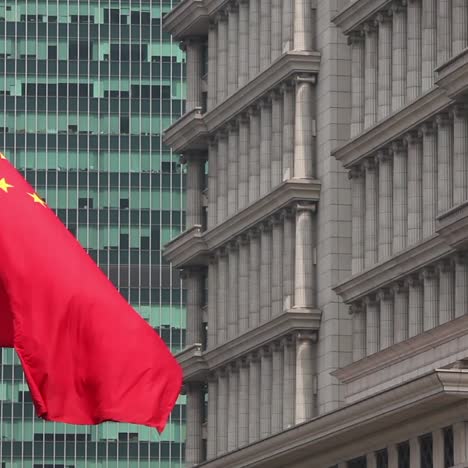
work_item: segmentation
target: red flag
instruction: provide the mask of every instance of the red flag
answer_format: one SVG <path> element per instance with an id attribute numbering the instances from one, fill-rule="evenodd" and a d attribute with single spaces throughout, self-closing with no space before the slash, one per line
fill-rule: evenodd
<path id="1" fill-rule="evenodd" d="M 76 424 L 97 424 L 107 420 L 147 425 L 162 431 L 180 391 L 182 379 L 181 369 L 160 337 L 128 304 L 56 216 L 0 152 L 0 346 L 15 348 L 20 358 L 38 415 L 46 420 Z"/>

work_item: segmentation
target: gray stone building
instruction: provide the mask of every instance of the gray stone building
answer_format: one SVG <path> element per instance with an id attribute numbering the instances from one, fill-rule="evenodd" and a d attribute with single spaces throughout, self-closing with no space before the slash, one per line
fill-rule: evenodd
<path id="1" fill-rule="evenodd" d="M 186 464 L 213 467 L 461 468 L 468 466 L 468 157 L 468 2 L 464 0 L 182 0 L 165 19 L 165 26 L 187 49 L 187 113 L 166 132 L 165 141 L 184 156 L 187 166 L 187 230 L 166 247 L 167 258 L 184 271 L 188 293 L 187 347 L 178 357 L 184 369 L 187 397 Z"/>

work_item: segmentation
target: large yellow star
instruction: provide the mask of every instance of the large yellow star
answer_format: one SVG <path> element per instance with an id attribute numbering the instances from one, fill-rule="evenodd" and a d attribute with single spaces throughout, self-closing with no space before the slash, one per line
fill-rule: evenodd
<path id="1" fill-rule="evenodd" d="M 46 205 L 45 201 L 40 198 L 37 193 L 28 193 L 29 196 L 31 196 L 35 203 L 38 203 L 45 207 Z"/>
<path id="2" fill-rule="evenodd" d="M 8 189 L 13 187 L 15 187 L 9 184 L 8 184 L 5 178 L 1 178 L 0 181 L 0 189 L 7 193 L 8 193 Z"/>

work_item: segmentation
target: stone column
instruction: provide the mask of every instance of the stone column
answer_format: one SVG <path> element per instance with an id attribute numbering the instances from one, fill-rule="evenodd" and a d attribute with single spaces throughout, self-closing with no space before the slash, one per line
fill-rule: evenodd
<path id="1" fill-rule="evenodd" d="M 238 210 L 238 194 L 239 178 L 238 173 L 239 169 L 238 164 L 238 157 L 239 129 L 237 126 L 237 122 L 231 122 L 228 127 L 228 161 L 227 180 L 228 184 L 227 205 L 227 213 L 228 217 L 233 216 Z"/>
<path id="2" fill-rule="evenodd" d="M 393 286 L 394 300 L 394 309 L 393 313 L 394 317 L 394 343 L 398 343 L 408 339 L 409 327 L 409 307 L 408 286 L 403 282 L 398 282 Z"/>
<path id="3" fill-rule="evenodd" d="M 267 438 L 271 433 L 272 399 L 272 357 L 271 350 L 266 347 L 261 349 L 260 357 L 261 356 L 260 366 L 261 370 L 260 399 L 260 438 Z"/>
<path id="4" fill-rule="evenodd" d="M 201 73 L 202 61 L 202 43 L 198 40 L 190 39 L 185 41 L 187 72 L 187 83 L 186 106 L 186 113 L 201 105 Z"/>
<path id="5" fill-rule="evenodd" d="M 260 319 L 260 232 L 256 229 L 254 229 L 249 232 L 250 242 L 250 253 L 249 260 L 250 262 L 249 269 L 249 329 L 258 326 Z"/>
<path id="6" fill-rule="evenodd" d="M 284 210 L 282 214 L 283 216 L 283 223 L 284 227 L 283 234 L 284 243 L 283 260 L 283 266 L 282 270 L 283 278 L 282 282 L 283 294 L 283 303 L 282 310 L 288 310 L 292 308 L 294 304 L 294 293 L 295 285 L 294 287 L 295 267 L 295 251 L 296 247 L 295 242 L 295 214 L 290 210 Z"/>
<path id="7" fill-rule="evenodd" d="M 228 380 L 228 376 L 225 370 L 218 372 L 218 390 L 217 413 L 217 455 L 218 457 L 226 453 L 228 449 L 228 434 L 227 430 L 228 422 L 228 394 L 229 387 Z"/>
<path id="8" fill-rule="evenodd" d="M 468 313 L 468 259 L 466 253 L 461 253 L 463 254 L 458 254 L 455 258 L 455 317 L 457 318 L 462 316 Z"/>
<path id="9" fill-rule="evenodd" d="M 378 468 L 377 465 L 376 452 L 371 452 L 366 455 L 366 468 Z"/>
<path id="10" fill-rule="evenodd" d="M 395 444 L 393 444 L 387 447 L 388 459 L 388 468 L 399 468 L 398 465 L 399 460 L 398 459 L 398 446 Z"/>
<path id="11" fill-rule="evenodd" d="M 437 179 L 438 175 L 437 166 L 437 143 L 435 129 L 431 123 L 427 123 L 422 126 L 421 132 L 423 140 L 423 225 L 423 238 L 431 236 L 435 231 L 438 205 L 437 196 Z"/>
<path id="12" fill-rule="evenodd" d="M 196 225 L 202 225 L 202 201 L 203 179 L 203 172 L 205 159 L 197 154 L 191 154 L 190 158 L 187 162 L 187 198 L 186 221 L 187 230 Z"/>
<path id="13" fill-rule="evenodd" d="M 187 397 L 187 407 L 186 405 L 187 422 L 186 453 L 185 457 L 187 462 L 190 466 L 198 464 L 203 461 L 202 436 L 202 399 L 201 386 L 198 384 L 191 384 L 186 385 Z"/>
<path id="14" fill-rule="evenodd" d="M 239 373 L 236 364 L 230 366 L 228 395 L 229 394 L 228 402 L 227 437 L 227 449 L 229 452 L 235 450 L 238 446 L 238 414 L 239 403 L 238 399 L 239 395 Z"/>
<path id="15" fill-rule="evenodd" d="M 438 266 L 439 268 L 439 320 L 438 324 L 440 325 L 454 319 L 455 317 L 455 274 L 452 261 L 448 259 L 440 262 Z"/>
<path id="16" fill-rule="evenodd" d="M 351 106 L 351 138 L 355 137 L 363 131 L 364 125 L 364 106 L 365 84 L 365 75 L 364 60 L 365 62 L 364 37 L 359 33 L 354 33 L 349 38 L 349 43 L 351 47 L 351 97 L 352 101 Z"/>
<path id="17" fill-rule="evenodd" d="M 348 174 L 351 181 L 352 203 L 352 274 L 358 273 L 364 270 L 364 239 L 365 217 L 365 205 L 366 201 L 365 196 L 365 185 L 364 174 L 361 165 L 357 165 L 352 167 Z"/>
<path id="18" fill-rule="evenodd" d="M 218 198 L 217 189 L 217 160 L 218 148 L 216 139 L 210 139 L 208 150 L 209 157 L 208 162 L 208 229 L 213 228 L 217 223 L 217 196 Z"/>
<path id="19" fill-rule="evenodd" d="M 408 153 L 408 242 L 408 246 L 414 245 L 422 240 L 423 200 L 422 197 L 422 170 L 423 162 L 422 141 L 416 132 L 412 132 L 407 135 Z"/>
<path id="20" fill-rule="evenodd" d="M 468 162 L 467 158 L 468 152 L 468 115 L 467 108 L 463 106 L 458 105 L 453 108 L 453 134 L 454 132 L 453 139 L 453 191 L 454 205 L 460 204 L 468 200 Z"/>
<path id="21" fill-rule="evenodd" d="M 219 104 L 227 97 L 228 85 L 228 69 L 227 64 L 228 56 L 228 31 L 227 16 L 225 12 L 219 12 L 217 18 L 218 29 L 217 36 L 218 41 L 217 54 L 217 71 L 216 75 L 217 79 L 217 104 Z"/>
<path id="22" fill-rule="evenodd" d="M 275 434 L 282 431 L 283 427 L 283 356 L 283 351 L 279 343 L 274 343 L 272 349 L 272 390 L 271 399 L 272 403 L 271 414 L 271 433 Z"/>
<path id="23" fill-rule="evenodd" d="M 293 177 L 294 171 L 294 139 L 295 131 L 294 127 L 295 111 L 295 106 L 294 87 L 289 83 L 284 83 L 281 88 L 283 95 L 283 117 L 282 140 L 282 180 L 287 180 Z"/>
<path id="24" fill-rule="evenodd" d="M 439 114 L 436 118 L 438 129 L 438 212 L 442 213 L 450 209 L 453 205 L 453 135 L 452 122 L 448 114 Z"/>
<path id="25" fill-rule="evenodd" d="M 281 19 L 282 11 L 282 0 L 271 0 L 271 62 L 275 61 L 282 53 L 282 17 Z"/>
<path id="26" fill-rule="evenodd" d="M 260 29 L 259 10 L 259 0 L 249 0 L 249 51 L 248 60 L 249 80 L 251 80 L 258 74 L 260 67 L 259 53 L 260 47 L 260 37 L 259 33 Z"/>
<path id="27" fill-rule="evenodd" d="M 239 40 L 238 65 L 238 86 L 241 87 L 245 85 L 249 80 L 249 8 L 249 0 L 239 0 L 239 10 L 238 14 L 239 22 L 238 26 Z"/>
<path id="28" fill-rule="evenodd" d="M 271 186 L 271 168 L 272 160 L 271 162 L 272 150 L 272 106 L 269 98 L 261 100 L 260 111 L 260 198 L 270 192 Z"/>
<path id="29" fill-rule="evenodd" d="M 220 249 L 218 252 L 218 258 L 217 297 L 217 344 L 218 346 L 225 343 L 227 339 L 227 322 L 228 300 L 227 294 L 228 282 L 228 259 L 226 249 Z"/>
<path id="30" fill-rule="evenodd" d="M 295 263 L 295 292 L 294 307 L 301 309 L 310 309 L 314 307 L 315 269 L 313 259 L 313 252 L 315 245 L 313 228 L 313 215 L 315 208 L 315 204 L 302 204 L 296 206 L 296 240 Z"/>
<path id="31" fill-rule="evenodd" d="M 234 94 L 238 86 L 238 81 L 239 73 L 238 69 L 239 39 L 239 15 L 237 3 L 231 2 L 228 7 L 228 61 L 229 71 L 227 74 L 228 95 Z"/>
<path id="32" fill-rule="evenodd" d="M 419 438 L 413 438 L 409 440 L 410 450 L 410 467 L 413 468 L 421 468 L 421 460 L 420 447 Z"/>
<path id="33" fill-rule="evenodd" d="M 380 307 L 380 330 L 379 349 L 382 350 L 392 346 L 394 341 L 394 307 L 392 291 L 391 289 L 383 289 L 379 291 Z"/>
<path id="34" fill-rule="evenodd" d="M 238 298 L 239 320 L 238 322 L 239 334 L 245 333 L 249 327 L 249 249 L 248 235 L 244 235 L 238 240 L 239 256 Z"/>
<path id="35" fill-rule="evenodd" d="M 218 432 L 217 427 L 217 411 L 218 389 L 218 384 L 217 380 L 214 376 L 210 376 L 208 380 L 208 412 L 207 433 L 208 431 L 207 440 L 207 456 L 208 460 L 214 459 L 217 455 L 218 450 L 217 447 L 217 436 Z"/>
<path id="36" fill-rule="evenodd" d="M 283 430 L 287 429 L 293 426 L 295 422 L 295 389 L 296 367 L 296 361 L 295 344 L 290 337 L 287 337 L 282 340 L 284 368 L 283 369 L 283 418 L 282 416 L 283 424 Z"/>
<path id="37" fill-rule="evenodd" d="M 452 35 L 453 55 L 457 55 L 459 53 L 468 46 L 468 3 L 464 0 L 452 0 L 452 22 L 453 28 Z"/>
<path id="38" fill-rule="evenodd" d="M 227 136 L 225 132 L 221 131 L 218 135 L 217 167 L 217 224 L 219 224 L 226 219 L 228 212 L 228 147 Z"/>
<path id="39" fill-rule="evenodd" d="M 298 51 L 311 51 L 313 46 L 313 33 L 312 26 L 313 22 L 312 17 L 312 7 L 311 0 L 294 0 L 294 49 Z"/>
<path id="40" fill-rule="evenodd" d="M 366 337 L 366 353 L 368 356 L 375 353 L 379 351 L 380 320 L 379 319 L 379 305 L 374 296 L 366 297 L 366 326 L 367 330 Z"/>
<path id="41" fill-rule="evenodd" d="M 432 432 L 432 437 L 433 467 L 446 467 L 445 463 L 444 450 L 444 433 L 443 429 L 437 429 Z"/>
<path id="42" fill-rule="evenodd" d="M 405 6 L 393 4 L 393 30 L 392 47 L 393 51 L 392 64 L 392 77 L 393 81 L 392 94 L 392 111 L 396 111 L 404 106 L 406 101 L 407 75 L 407 11 Z"/>
<path id="43" fill-rule="evenodd" d="M 461 421 L 453 424 L 454 448 L 454 460 L 455 466 L 461 466 L 465 465 L 468 461 L 468 423 L 465 421 Z"/>
<path id="44" fill-rule="evenodd" d="M 392 101 L 392 18 L 382 13 L 377 14 L 378 34 L 378 116 L 379 120 L 384 118 L 390 114 Z"/>
<path id="45" fill-rule="evenodd" d="M 211 349 L 215 347 L 217 343 L 217 284 L 218 276 L 217 271 L 218 269 L 217 256 L 211 256 L 209 261 L 208 270 L 208 349 Z"/>
<path id="46" fill-rule="evenodd" d="M 295 423 L 299 424 L 311 419 L 314 413 L 314 391 L 315 359 L 314 346 L 316 342 L 316 333 L 303 332 L 297 334 L 296 339 L 296 374 Z"/>
<path id="47" fill-rule="evenodd" d="M 271 139 L 272 137 L 271 150 L 271 187 L 274 188 L 282 182 L 282 143 L 283 121 L 282 114 L 283 116 L 283 103 L 281 94 L 275 90 L 271 95 L 272 109 L 272 132 Z"/>
<path id="48" fill-rule="evenodd" d="M 408 303 L 409 325 L 408 337 L 410 338 L 423 333 L 424 313 L 424 291 L 422 282 L 418 275 L 412 275 L 407 279 L 408 291 Z"/>
<path id="49" fill-rule="evenodd" d="M 364 27 L 365 37 L 365 112 L 364 127 L 366 128 L 371 127 L 377 120 L 377 104 L 378 82 L 378 39 L 376 29 L 367 22 Z"/>
<path id="50" fill-rule="evenodd" d="M 293 38 L 294 16 L 294 9 L 293 0 L 282 0 L 282 53 L 289 51 L 293 49 Z"/>
<path id="51" fill-rule="evenodd" d="M 438 325 L 439 319 L 439 284 L 437 271 L 433 268 L 429 267 L 424 269 L 422 274 L 424 282 L 424 331 L 430 330 Z"/>
<path id="52" fill-rule="evenodd" d="M 296 85 L 295 116 L 295 134 L 294 157 L 294 178 L 313 178 L 313 142 L 314 138 L 313 125 L 313 118 L 312 101 L 313 97 L 312 82 L 311 78 L 298 78 Z"/>
<path id="53" fill-rule="evenodd" d="M 229 246 L 228 251 L 228 275 L 227 296 L 228 300 L 227 329 L 227 333 L 228 339 L 234 339 L 238 334 L 239 308 L 239 254 L 237 242 L 233 241 Z"/>
<path id="54" fill-rule="evenodd" d="M 353 362 L 363 359 L 366 355 L 366 316 L 362 306 L 360 303 L 354 303 L 350 308 L 350 312 L 352 316 L 352 327 L 353 349 Z"/>
<path id="55" fill-rule="evenodd" d="M 452 0 L 438 0 L 437 27 L 437 67 L 448 61 L 452 55 Z"/>
<path id="56" fill-rule="evenodd" d="M 272 39 L 271 35 L 272 19 L 272 0 L 260 0 L 260 71 L 264 70 L 268 67 L 271 62 L 271 45 Z"/>
<path id="57" fill-rule="evenodd" d="M 272 276 L 272 288 L 271 292 L 272 300 L 272 316 L 275 317 L 279 315 L 283 312 L 283 232 L 283 222 L 281 216 L 276 216 L 273 218 L 272 233 L 272 262 L 271 266 L 272 268 L 271 272 Z"/>
<path id="58" fill-rule="evenodd" d="M 422 74 L 422 9 L 421 0 L 408 0 L 407 12 L 408 20 L 408 57 L 407 68 L 407 96 L 409 102 L 417 98 L 421 94 Z"/>
<path id="59" fill-rule="evenodd" d="M 240 363 L 239 372 L 239 394 L 238 398 L 239 403 L 238 408 L 238 446 L 243 447 L 249 443 L 249 365 L 247 360 L 243 359 Z"/>
<path id="60" fill-rule="evenodd" d="M 237 202 L 238 208 L 240 211 L 248 205 L 249 193 L 249 121 L 247 115 L 242 115 L 239 119 L 238 123 L 239 127 L 238 156 L 238 198 Z"/>
<path id="61" fill-rule="evenodd" d="M 249 147 L 249 196 L 248 198 L 249 204 L 257 200 L 260 195 L 260 116 L 257 108 L 251 108 L 249 111 L 250 120 Z"/>
<path id="62" fill-rule="evenodd" d="M 407 170 L 408 162 L 406 148 L 402 141 L 392 143 L 393 157 L 393 253 L 395 254 L 405 249 L 407 244 L 408 224 L 408 183 Z"/>
<path id="63" fill-rule="evenodd" d="M 201 302 L 202 298 L 201 294 L 202 292 L 203 281 L 202 272 L 195 268 L 184 271 L 185 286 L 187 290 L 187 320 L 186 343 L 189 346 L 193 344 L 202 343 L 202 324 L 203 320 L 202 315 L 202 306 Z"/>
<path id="64" fill-rule="evenodd" d="M 377 154 L 377 158 L 379 170 L 379 215 L 378 250 L 378 255 L 379 261 L 389 258 L 392 254 L 393 234 L 393 195 L 392 191 L 393 187 L 392 173 L 393 171 L 391 155 L 388 152 L 388 150 L 380 150 Z"/>
<path id="65" fill-rule="evenodd" d="M 218 32 L 217 23 L 210 21 L 209 25 L 208 40 L 208 93 L 207 106 L 208 110 L 212 109 L 216 106 L 217 100 L 217 58 L 218 38 L 217 36 Z"/>
<path id="66" fill-rule="evenodd" d="M 272 232 L 271 225 L 267 222 L 263 224 L 262 223 L 260 231 L 261 232 L 260 245 L 261 252 L 260 259 L 260 318 L 261 324 L 271 319 L 272 293 L 272 270 L 271 266 L 272 254 Z"/>
<path id="67" fill-rule="evenodd" d="M 260 367 L 260 363 L 258 355 L 254 354 L 249 357 L 250 366 L 249 369 L 249 443 L 252 443 L 260 439 Z"/>
<path id="68" fill-rule="evenodd" d="M 366 193 L 365 198 L 365 239 L 364 243 L 365 249 L 365 266 L 369 267 L 377 263 L 377 235 L 378 209 L 377 186 L 377 179 L 374 160 L 369 158 L 364 161 L 365 175 L 365 189 Z"/>
<path id="69" fill-rule="evenodd" d="M 434 81 L 434 71 L 437 65 L 437 6 L 438 0 L 423 0 L 422 5 L 422 93 L 432 88 Z"/>

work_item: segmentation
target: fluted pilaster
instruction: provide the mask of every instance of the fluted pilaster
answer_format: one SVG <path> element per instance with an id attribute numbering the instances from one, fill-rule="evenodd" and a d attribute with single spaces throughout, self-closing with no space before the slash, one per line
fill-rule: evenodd
<path id="1" fill-rule="evenodd" d="M 238 64 L 238 86 L 241 87 L 245 85 L 249 80 L 249 4 L 248 0 L 239 0 L 239 10 L 238 15 L 239 21 L 238 25 L 239 41 Z"/>
<path id="2" fill-rule="evenodd" d="M 272 267 L 271 263 L 272 259 L 272 230 L 270 224 L 265 223 L 261 227 L 261 236 L 260 243 L 261 247 L 260 270 L 260 320 L 262 323 L 270 320 L 272 311 L 271 312 L 272 298 Z"/>
<path id="3" fill-rule="evenodd" d="M 379 305 L 375 298 L 376 297 L 368 297 L 366 300 L 366 326 L 367 330 L 366 337 L 366 354 L 369 355 L 376 353 L 379 350 L 380 328 Z"/>
<path id="4" fill-rule="evenodd" d="M 394 341 L 394 314 L 393 291 L 390 289 L 384 289 L 379 292 L 380 304 L 380 330 L 379 349 L 382 350 L 392 346 Z"/>
<path id="5" fill-rule="evenodd" d="M 361 304 L 353 304 L 350 311 L 352 315 L 352 323 L 353 353 L 353 362 L 363 359 L 366 355 L 366 315 Z"/>
<path id="6" fill-rule="evenodd" d="M 201 105 L 201 82 L 202 50 L 202 43 L 198 40 L 189 39 L 185 42 L 187 70 L 187 80 L 186 111 L 188 112 Z"/>
<path id="7" fill-rule="evenodd" d="M 229 72 L 227 73 L 228 87 L 228 96 L 235 92 L 238 86 L 238 81 L 239 73 L 238 69 L 239 39 L 239 12 L 236 3 L 231 3 L 228 8 L 228 56 Z"/>
<path id="8" fill-rule="evenodd" d="M 349 40 L 351 47 L 351 89 L 351 96 L 352 100 L 351 109 L 351 137 L 354 137 L 363 131 L 364 127 L 364 107 L 365 85 L 365 69 L 364 65 L 365 59 L 364 38 L 360 32 L 351 36 Z"/>
<path id="9" fill-rule="evenodd" d="M 407 12 L 406 7 L 396 4 L 393 8 L 393 30 L 392 47 L 393 51 L 392 64 L 393 71 L 392 76 L 393 83 L 392 90 L 392 111 L 396 111 L 405 105 L 406 99 L 407 77 Z"/>
<path id="10" fill-rule="evenodd" d="M 209 25 L 208 38 L 208 86 L 207 107 L 209 111 L 214 108 L 217 102 L 217 64 L 218 36 L 218 32 L 217 23 L 211 21 Z"/>
<path id="11" fill-rule="evenodd" d="M 387 150 L 380 150 L 377 155 L 377 159 L 379 170 L 379 213 L 378 256 L 380 262 L 392 255 L 393 233 L 393 175 L 392 158 Z"/>
<path id="12" fill-rule="evenodd" d="M 282 85 L 283 103 L 283 118 L 282 141 L 282 180 L 287 180 L 293 177 L 294 171 L 294 136 L 295 132 L 294 128 L 295 110 L 295 102 L 294 89 L 291 85 L 286 83 L 287 84 Z"/>
<path id="13" fill-rule="evenodd" d="M 423 200 L 422 183 L 423 160 L 422 141 L 418 134 L 415 132 L 407 135 L 408 155 L 408 246 L 414 245 L 422 240 Z"/>
<path id="14" fill-rule="evenodd" d="M 227 181 L 228 185 L 227 204 L 227 214 L 229 217 L 235 214 L 238 210 L 238 199 L 239 177 L 238 173 L 239 169 L 238 163 L 239 151 L 238 153 L 239 134 L 239 130 L 235 122 L 229 126 L 228 133 L 228 162 Z"/>
<path id="15" fill-rule="evenodd" d="M 247 236 L 240 238 L 239 245 L 239 280 L 238 297 L 239 319 L 238 325 L 240 334 L 244 333 L 249 327 L 249 296 L 250 292 L 249 275 L 249 246 L 248 237 Z"/>
<path id="16" fill-rule="evenodd" d="M 415 99 L 421 94 L 422 74 L 422 9 L 421 0 L 408 0 L 407 12 L 408 22 L 408 54 L 407 71 L 408 75 L 407 80 L 407 96 L 409 102 Z"/>
<path id="17" fill-rule="evenodd" d="M 282 0 L 282 53 L 289 51 L 293 49 L 293 37 L 294 15 L 294 5 L 293 0 Z"/>
<path id="18" fill-rule="evenodd" d="M 229 378 L 228 401 L 228 418 L 227 422 L 228 426 L 227 443 L 228 452 L 234 450 L 238 447 L 238 420 L 239 412 L 238 414 L 239 400 L 239 372 L 235 364 L 230 367 Z"/>
<path id="19" fill-rule="evenodd" d="M 260 71 L 264 70 L 268 67 L 271 62 L 271 47 L 272 39 L 271 35 L 272 19 L 272 0 L 260 0 Z"/>
<path id="20" fill-rule="evenodd" d="M 202 432 L 202 390 L 200 384 L 189 384 L 187 387 L 187 405 L 186 409 L 187 419 L 186 455 L 185 456 L 187 464 L 193 465 L 201 463 L 203 459 Z"/>
<path id="21" fill-rule="evenodd" d="M 226 132 L 221 132 L 218 136 L 217 166 L 217 223 L 219 224 L 226 219 L 228 212 L 228 142 Z"/>
<path id="22" fill-rule="evenodd" d="M 237 203 L 239 211 L 240 210 L 246 207 L 249 201 L 249 121 L 247 116 L 242 116 L 239 120 L 239 129 L 238 152 L 238 198 Z"/>
<path id="23" fill-rule="evenodd" d="M 367 128 L 373 125 L 377 119 L 377 107 L 378 85 L 378 37 L 376 29 L 367 23 L 364 28 L 365 36 L 365 114 L 364 127 Z"/>
<path id="24" fill-rule="evenodd" d="M 259 440 L 260 436 L 260 391 L 261 393 L 260 384 L 260 361 L 258 355 L 253 355 L 249 357 L 250 364 L 249 371 L 249 444 Z"/>
<path id="25" fill-rule="evenodd" d="M 363 170 L 361 166 L 356 166 L 350 169 L 349 176 L 351 181 L 352 201 L 352 274 L 358 273 L 364 270 L 364 238 L 365 216 L 365 183 Z"/>
<path id="26" fill-rule="evenodd" d="M 250 118 L 249 149 L 249 203 L 256 201 L 260 195 L 260 115 L 257 109 L 251 109 L 249 113 Z"/>
<path id="27" fill-rule="evenodd" d="M 464 253 L 458 254 L 455 258 L 455 317 L 457 318 L 462 316 L 468 313 L 468 259 L 465 251 Z"/>
<path id="28" fill-rule="evenodd" d="M 218 287 L 217 296 L 217 344 L 220 345 L 226 342 L 227 336 L 227 323 L 228 301 L 228 260 L 227 253 L 224 249 L 219 251 L 218 256 L 218 266 L 217 289 Z"/>
<path id="29" fill-rule="evenodd" d="M 448 61 L 452 55 L 452 0 L 438 0 L 437 27 L 437 67 Z"/>
<path id="30" fill-rule="evenodd" d="M 271 186 L 272 142 L 272 107 L 270 99 L 263 99 L 260 108 L 260 196 L 263 196 L 270 192 Z"/>
<path id="31" fill-rule="evenodd" d="M 208 229 L 213 228 L 217 223 L 217 199 L 218 195 L 217 188 L 217 169 L 218 163 L 217 159 L 218 149 L 217 142 L 215 139 L 211 139 L 209 144 L 208 151 L 208 221 Z"/>
<path id="32" fill-rule="evenodd" d="M 455 106 L 453 113 L 453 139 L 454 143 L 453 148 L 453 191 L 454 205 L 460 204 L 468 200 L 468 113 L 467 108 L 462 106 Z"/>
<path id="33" fill-rule="evenodd" d="M 282 339 L 283 353 L 283 359 L 284 363 L 283 372 L 283 430 L 293 426 L 295 422 L 295 406 L 296 396 L 295 398 L 296 360 L 295 343 L 289 338 Z"/>
<path id="34" fill-rule="evenodd" d="M 453 55 L 457 55 L 459 53 L 468 46 L 468 2 L 465 0 L 452 0 L 452 22 L 453 26 L 452 35 Z"/>
<path id="35" fill-rule="evenodd" d="M 272 404 L 271 411 L 271 433 L 274 434 L 282 431 L 283 427 L 283 357 L 284 359 L 283 351 L 279 344 L 275 343 L 272 350 L 272 391 L 271 400 Z"/>
<path id="36" fill-rule="evenodd" d="M 408 338 L 421 334 L 423 332 L 424 318 L 424 293 L 422 280 L 416 275 L 409 277 L 407 284 L 408 286 L 409 304 L 408 302 L 409 316 L 409 327 Z"/>
<path id="37" fill-rule="evenodd" d="M 187 230 L 195 225 L 202 225 L 202 201 L 203 179 L 203 172 L 205 159 L 197 155 L 191 155 L 191 156 L 187 163 L 187 199 L 186 220 Z"/>
<path id="38" fill-rule="evenodd" d="M 218 41 L 217 54 L 217 71 L 216 75 L 217 79 L 217 102 L 218 104 L 224 100 L 227 96 L 228 88 L 228 73 L 227 75 L 228 68 L 227 64 L 228 56 L 228 28 L 227 15 L 223 12 L 219 12 L 217 18 L 218 29 L 217 36 Z"/>
<path id="39" fill-rule="evenodd" d="M 203 278 L 201 270 L 195 269 L 184 271 L 185 286 L 187 290 L 187 323 L 186 342 L 189 346 L 195 343 L 202 343 L 202 303 L 201 305 Z"/>
<path id="40" fill-rule="evenodd" d="M 261 391 L 260 402 L 260 437 L 263 438 L 267 437 L 271 434 L 272 400 L 272 356 L 270 348 L 265 348 L 261 350 L 261 360 L 260 364 L 261 368 L 261 383 L 260 387 Z"/>
<path id="41" fill-rule="evenodd" d="M 375 164 L 372 159 L 366 159 L 364 164 L 365 170 L 365 201 L 366 205 L 365 214 L 365 266 L 367 267 L 371 266 L 377 262 L 377 246 L 378 235 L 377 231 L 378 209 L 377 180 Z"/>
<path id="42" fill-rule="evenodd" d="M 249 271 L 249 329 L 258 326 L 260 318 L 260 238 L 258 230 L 254 230 L 249 233 L 250 239 L 250 253 L 249 260 L 250 260 Z"/>
<path id="43" fill-rule="evenodd" d="M 431 235 L 435 232 L 438 206 L 437 195 L 438 197 L 437 182 L 438 173 L 437 164 L 437 140 L 435 128 L 431 123 L 424 124 L 421 132 L 423 140 L 423 225 L 423 237 L 427 237 Z"/>
<path id="44" fill-rule="evenodd" d="M 228 297 L 227 332 L 228 339 L 232 339 L 237 336 L 238 332 L 239 310 L 239 253 L 237 243 L 233 242 L 229 247 L 228 252 L 228 285 L 227 289 Z"/>
<path id="45" fill-rule="evenodd" d="M 212 256 L 208 265 L 208 285 L 216 285 L 216 287 L 208 287 L 208 349 L 215 347 L 217 343 L 217 293 L 218 267 L 217 256 Z"/>
<path id="46" fill-rule="evenodd" d="M 394 142 L 392 146 L 393 154 L 393 252 L 394 254 L 406 248 L 407 243 L 408 223 L 408 176 L 407 169 L 408 163 L 406 147 L 402 142 Z"/>
<path id="47" fill-rule="evenodd" d="M 378 32 L 378 116 L 379 120 L 384 118 L 391 113 L 392 95 L 392 18 L 383 13 L 377 14 Z"/>
<path id="48" fill-rule="evenodd" d="M 438 130 L 438 212 L 441 213 L 450 209 L 453 205 L 453 133 L 452 122 L 448 114 L 439 114 L 436 119 Z"/>
<path id="49" fill-rule="evenodd" d="M 439 269 L 439 324 L 445 323 L 454 319 L 455 315 L 455 274 L 453 264 L 449 259 L 443 261 L 438 265 Z"/>
<path id="50" fill-rule="evenodd" d="M 271 150 L 271 187 L 275 187 L 281 183 L 282 179 L 282 150 L 283 114 L 283 102 L 281 94 L 275 91 L 272 95 L 272 132 L 271 139 L 272 137 Z"/>
<path id="51" fill-rule="evenodd" d="M 409 306 L 408 287 L 403 283 L 398 283 L 393 287 L 394 299 L 394 343 L 399 343 L 408 339 L 409 327 Z"/>
<path id="52" fill-rule="evenodd" d="M 282 0 L 271 0 L 271 62 L 275 61 L 282 53 L 282 21 L 281 17 L 282 13 Z"/>
<path id="53" fill-rule="evenodd" d="M 422 3 L 422 93 L 428 90 L 434 85 L 434 71 L 437 65 L 437 0 L 423 0 Z"/>
<path id="54" fill-rule="evenodd" d="M 217 433 L 218 435 L 217 426 L 218 428 L 217 419 L 217 411 L 218 389 L 218 384 L 217 379 L 211 376 L 208 381 L 208 403 L 207 442 L 207 457 L 209 460 L 215 458 L 217 455 L 218 450 L 217 447 Z"/>
<path id="55" fill-rule="evenodd" d="M 288 211 L 285 211 L 283 225 L 284 226 L 283 235 L 284 244 L 282 273 L 283 275 L 282 285 L 283 291 L 283 299 L 282 310 L 288 310 L 292 308 L 294 304 L 294 288 L 295 266 L 295 253 L 296 249 L 295 240 L 295 221 L 294 214 Z"/>
<path id="56" fill-rule="evenodd" d="M 228 449 L 228 409 L 229 387 L 228 374 L 224 371 L 218 372 L 218 389 L 217 412 L 217 455 L 218 457 L 226 453 Z"/>
<path id="57" fill-rule="evenodd" d="M 259 6 L 260 8 L 259 0 L 249 0 L 249 50 L 248 61 L 249 79 L 251 80 L 259 73 L 260 67 L 260 58 L 259 54 L 260 48 L 260 13 Z"/>
<path id="58" fill-rule="evenodd" d="M 439 319 L 439 284 L 437 271 L 433 268 L 427 268 L 423 270 L 424 292 L 424 331 L 430 330 L 438 325 Z"/>
<path id="59" fill-rule="evenodd" d="M 249 365 L 247 360 L 242 360 L 239 369 L 239 388 L 238 423 L 238 446 L 243 447 L 249 443 Z"/>
<path id="60" fill-rule="evenodd" d="M 271 291 L 272 299 L 272 316 L 274 317 L 280 315 L 283 310 L 283 254 L 283 223 L 281 217 L 277 217 L 273 220 L 272 233 L 272 293 Z"/>

